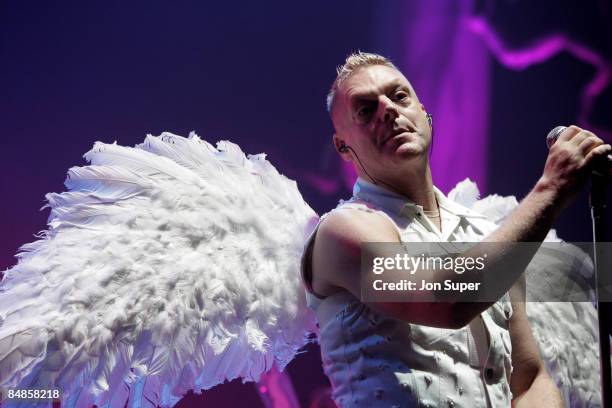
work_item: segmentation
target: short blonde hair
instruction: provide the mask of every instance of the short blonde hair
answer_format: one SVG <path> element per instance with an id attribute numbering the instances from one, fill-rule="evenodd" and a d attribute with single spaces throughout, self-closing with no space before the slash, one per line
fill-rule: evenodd
<path id="1" fill-rule="evenodd" d="M 328 113 L 331 115 L 336 95 L 339 87 L 342 82 L 359 69 L 363 67 L 375 65 L 384 65 L 396 69 L 398 68 L 387 58 L 378 54 L 358 51 L 350 54 L 346 59 L 343 65 L 336 67 L 337 75 L 326 97 L 326 105 Z"/>

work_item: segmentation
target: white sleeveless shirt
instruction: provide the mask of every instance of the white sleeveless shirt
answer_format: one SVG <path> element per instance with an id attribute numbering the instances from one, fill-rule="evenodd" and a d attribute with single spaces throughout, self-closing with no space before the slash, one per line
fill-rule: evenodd
<path id="1" fill-rule="evenodd" d="M 373 311 L 347 291 L 341 291 L 323 299 L 311 293 L 310 255 L 318 225 L 330 213 L 325 213 L 319 220 L 306 242 L 302 256 L 302 268 L 308 305 L 315 311 L 319 324 L 319 340 L 324 371 L 332 383 L 332 396 L 338 407 L 467 407 L 471 408 L 510 407 L 512 396 L 509 385 L 512 370 L 511 357 L 511 346 L 508 323 L 512 310 L 508 293 L 464 327 L 460 329 L 446 329 L 414 324 L 388 317 Z M 446 198 L 439 190 L 435 189 L 441 213 L 442 232 L 438 230 L 424 214 L 422 207 L 393 192 L 358 178 L 353 189 L 353 197 L 347 201 L 341 200 L 337 208 L 353 208 L 381 213 L 389 218 L 397 228 L 401 242 L 476 242 L 497 228 L 483 216 L 475 213 Z"/>

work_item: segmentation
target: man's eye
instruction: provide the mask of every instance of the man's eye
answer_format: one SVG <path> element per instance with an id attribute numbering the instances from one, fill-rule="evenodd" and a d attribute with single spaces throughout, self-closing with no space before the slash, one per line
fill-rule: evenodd
<path id="1" fill-rule="evenodd" d="M 363 117 L 368 115 L 371 113 L 372 109 L 372 107 L 370 106 L 363 106 L 358 109 L 357 114 L 359 117 Z"/>
<path id="2" fill-rule="evenodd" d="M 408 94 L 405 92 L 399 92 L 397 93 L 396 93 L 395 97 L 397 101 L 403 101 L 407 99 L 408 98 Z"/>

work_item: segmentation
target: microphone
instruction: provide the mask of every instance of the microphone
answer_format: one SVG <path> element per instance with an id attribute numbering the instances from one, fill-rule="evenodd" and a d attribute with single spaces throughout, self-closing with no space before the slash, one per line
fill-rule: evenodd
<path id="1" fill-rule="evenodd" d="M 611 176 L 610 171 L 612 168 L 611 164 L 612 162 L 612 155 L 609 154 L 607 157 L 607 162 L 604 163 L 604 159 L 602 157 L 601 163 L 597 163 L 594 170 L 593 169 L 593 174 L 610 178 Z M 568 128 L 565 126 L 557 126 L 548 133 L 546 137 L 546 142 L 549 150 L 558 138 L 563 131 Z"/>
<path id="2" fill-rule="evenodd" d="M 560 135 L 567 127 L 565 126 L 557 126 L 550 131 L 546 137 L 546 143 L 549 150 L 556 141 Z"/>

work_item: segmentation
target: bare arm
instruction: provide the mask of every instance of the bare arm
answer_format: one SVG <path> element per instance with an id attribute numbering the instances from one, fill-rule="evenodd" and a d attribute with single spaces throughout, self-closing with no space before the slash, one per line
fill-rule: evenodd
<path id="1" fill-rule="evenodd" d="M 361 242 L 400 242 L 400 238 L 389 220 L 379 214 L 353 209 L 340 209 L 332 212 L 322 223 L 317 233 L 313 251 L 313 289 L 320 294 L 327 295 L 342 289 L 347 290 L 357 298 L 361 298 Z M 410 292 L 411 299 L 404 302 L 386 302 L 382 301 L 367 303 L 370 307 L 389 316 L 414 323 L 437 327 L 452 328 L 462 327 L 474 318 L 480 312 L 490 307 L 491 303 L 483 302 L 456 302 L 451 296 L 455 293 L 451 291 L 444 301 L 436 300 L 434 295 L 426 290 Z M 500 296 L 506 292 L 522 272 L 529 260 L 515 255 L 515 249 L 511 243 L 507 245 L 488 246 L 486 267 L 479 273 L 483 276 L 489 273 L 500 275 L 500 279 L 479 279 L 483 283 L 482 290 L 500 290 Z M 451 270 L 417 270 L 415 275 L 429 282 L 442 282 L 447 279 L 456 282 L 475 281 L 479 278 L 470 273 L 458 274 Z M 484 249 L 477 245 L 461 256 L 477 257 Z M 530 202 L 522 204 L 525 212 L 532 216 Z M 521 220 L 521 225 L 509 224 L 517 228 L 523 227 L 525 220 Z M 520 211 L 512 215 L 518 218 L 523 217 Z M 387 254 L 371 254 L 372 257 L 383 256 Z M 512 223 L 512 216 L 505 224 Z M 541 232 L 545 235 L 547 229 Z"/>
<path id="2" fill-rule="evenodd" d="M 544 408 L 558 408 L 566 406 L 556 385 L 548 373 L 539 353 L 538 347 L 532 332 L 526 313 L 525 295 L 526 291 L 524 274 L 511 289 L 510 296 L 513 309 L 513 313 L 509 323 L 509 328 L 512 345 L 512 360 L 513 368 L 510 385 L 513 396 L 512 406 L 516 408 L 537 406 Z"/>
<path id="3" fill-rule="evenodd" d="M 512 287 L 530 260 L 530 256 L 517 256 L 519 242 L 542 242 L 554 220 L 564 206 L 568 205 L 571 199 L 588 178 L 590 164 L 595 157 L 607 155 L 611 148 L 594 135 L 573 126 L 563 133 L 551 150 L 546 163 L 544 173 L 534 188 L 500 227 L 482 241 L 505 243 L 494 247 L 487 246 L 487 262 L 483 271 L 460 274 L 446 270 L 417 272 L 424 280 L 440 283 L 447 279 L 453 282 L 482 282 L 481 289 L 490 292 L 498 291 L 500 296 Z M 329 294 L 339 290 L 347 290 L 359 298 L 361 294 L 360 285 L 360 247 L 362 242 L 400 242 L 396 231 L 387 219 L 377 214 L 347 209 L 333 212 L 320 226 L 313 251 L 313 286 L 318 293 Z M 414 323 L 437 327 L 457 328 L 469 323 L 474 317 L 492 304 L 485 302 L 460 302 L 451 295 L 442 302 L 438 301 L 382 302 L 369 303 L 370 307 L 393 317 Z M 485 253 L 482 245 L 478 245 L 461 255 L 477 258 Z M 418 291 L 426 300 L 434 297 L 425 291 Z M 495 279 L 481 279 L 491 274 L 495 274 Z"/>

